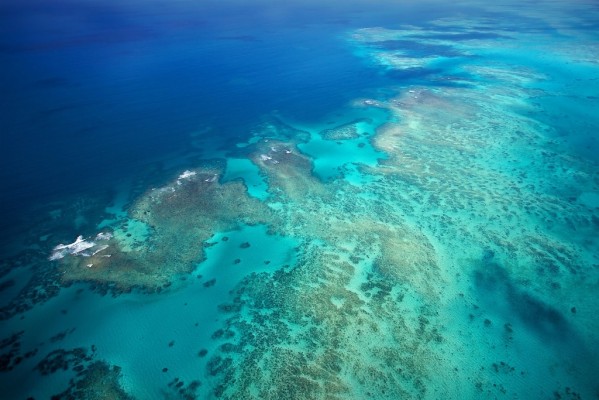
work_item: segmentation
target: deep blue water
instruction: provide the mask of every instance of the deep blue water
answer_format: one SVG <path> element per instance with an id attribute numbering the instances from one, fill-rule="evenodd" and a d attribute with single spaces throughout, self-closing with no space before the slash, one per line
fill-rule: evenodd
<path id="1" fill-rule="evenodd" d="M 414 82 L 431 84 L 426 78 L 442 70 L 418 69 L 385 73 L 379 68 L 357 61 L 342 36 L 351 29 L 367 26 L 393 27 L 414 21 L 423 26 L 435 18 L 469 12 L 496 19 L 503 16 L 465 5 L 452 5 L 448 8 L 431 3 L 400 5 L 389 2 L 371 6 L 363 2 L 335 3 L 302 2 L 280 5 L 265 1 L 248 4 L 229 2 L 135 2 L 95 1 L 82 3 L 68 1 L 48 2 L 30 1 L 4 2 L 0 6 L 0 121 L 1 143 L 0 165 L 2 232 L 7 233 L 15 218 L 35 202 L 95 188 L 106 187 L 169 152 L 183 151 L 189 144 L 189 133 L 211 125 L 211 134 L 241 138 L 264 116 L 276 111 L 299 120 L 316 119 L 344 105 L 349 100 L 390 85 Z M 408 50 L 414 55 L 460 56 L 450 48 L 395 41 L 387 46 Z M 532 30 L 552 30 L 548 26 L 522 17 L 522 26 Z M 475 35 L 468 33 L 457 40 L 473 39 Z M 481 27 L 478 38 L 489 38 Z M 590 30 L 596 22 L 589 21 Z"/>
<path id="2" fill-rule="evenodd" d="M 143 167 L 148 162 L 171 152 L 181 151 L 189 145 L 189 134 L 206 126 L 215 127 L 210 133 L 238 138 L 249 134 L 247 129 L 274 110 L 298 119 L 316 118 L 344 105 L 348 100 L 395 82 L 397 77 L 387 76 L 372 66 L 357 61 L 341 36 L 351 27 L 361 27 L 369 18 L 379 24 L 395 25 L 402 19 L 436 15 L 431 8 L 374 9 L 366 13 L 357 4 L 340 7 L 311 4 L 280 6 L 265 1 L 251 6 L 216 2 L 125 2 L 99 1 L 82 3 L 66 1 L 53 2 L 21 1 L 0 4 L 0 68 L 1 146 L 0 165 L 2 230 L 5 235 L 16 222 L 13 218 L 26 212 L 27 206 L 70 193 L 105 187 Z"/>

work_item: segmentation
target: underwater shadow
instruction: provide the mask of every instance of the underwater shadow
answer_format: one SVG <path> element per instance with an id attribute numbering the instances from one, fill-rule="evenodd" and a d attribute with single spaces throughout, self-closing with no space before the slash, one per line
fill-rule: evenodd
<path id="1" fill-rule="evenodd" d="M 528 292 L 515 283 L 509 276 L 506 270 L 496 263 L 492 254 L 487 252 L 483 258 L 479 268 L 474 273 L 474 281 L 476 289 L 482 297 L 506 309 L 509 316 L 515 316 L 528 328 L 533 332 L 544 339 L 559 342 L 570 342 L 575 340 L 576 335 L 564 315 L 559 310 Z"/>

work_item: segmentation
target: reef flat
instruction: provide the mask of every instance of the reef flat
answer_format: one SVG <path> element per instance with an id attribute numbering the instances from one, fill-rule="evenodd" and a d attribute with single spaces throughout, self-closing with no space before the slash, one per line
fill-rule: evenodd
<path id="1" fill-rule="evenodd" d="M 530 398 L 599 399 L 597 321 L 599 278 L 599 161 L 596 156 L 598 117 L 594 111 L 599 78 L 596 33 L 556 17 L 565 11 L 555 4 L 544 16 L 525 8 L 516 14 L 527 21 L 439 18 L 420 24 L 351 28 L 338 37 L 357 59 L 398 82 L 354 98 L 345 106 L 310 121 L 273 110 L 247 129 L 247 136 L 214 140 L 215 149 L 206 150 L 212 127 L 190 135 L 191 148 L 204 147 L 183 162 L 160 162 L 120 192 L 96 194 L 85 200 L 48 204 L 40 208 L 40 219 L 22 240 L 28 247 L 2 260 L 0 290 L 9 300 L 2 305 L 1 388 L 15 397 L 97 398 L 348 399 Z"/>
<path id="2" fill-rule="evenodd" d="M 171 184 L 151 190 L 132 205 L 128 212 L 130 219 L 125 220 L 116 230 L 103 234 L 106 239 L 96 236 L 96 242 L 83 257 L 68 257 L 64 263 L 62 279 L 66 281 L 92 281 L 102 284 L 114 284 L 118 290 L 129 290 L 133 287 L 140 287 L 152 290 L 171 283 L 174 276 L 193 271 L 196 264 L 204 259 L 203 252 L 209 238 L 216 232 L 229 230 L 246 223 L 253 224 L 271 222 L 269 209 L 257 200 L 248 196 L 247 191 L 241 182 L 229 182 L 221 185 L 218 180 L 223 171 L 207 169 L 185 171 Z M 160 265 L 166 268 L 155 268 Z"/>

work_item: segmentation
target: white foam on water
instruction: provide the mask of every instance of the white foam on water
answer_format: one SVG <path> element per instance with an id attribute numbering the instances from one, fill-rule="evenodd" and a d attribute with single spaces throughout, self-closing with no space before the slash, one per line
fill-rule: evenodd
<path id="1" fill-rule="evenodd" d="M 95 242 L 87 241 L 85 240 L 82 235 L 79 235 L 74 243 L 68 244 L 60 244 L 54 247 L 52 255 L 49 257 L 49 261 L 61 259 L 65 256 L 69 254 L 76 255 L 85 255 L 84 251 L 91 248 L 95 246 Z"/>
<path id="2" fill-rule="evenodd" d="M 190 179 L 192 177 L 196 175 L 196 173 L 195 171 L 185 170 L 178 178 L 178 180 L 186 179 Z"/>
<path id="3" fill-rule="evenodd" d="M 97 234 L 95 240 L 107 240 L 111 239 L 113 235 L 111 233 L 107 232 L 101 232 Z"/>
<path id="4" fill-rule="evenodd" d="M 73 243 L 67 244 L 60 244 L 54 247 L 53 251 L 49 258 L 50 261 L 58 260 L 63 258 L 67 255 L 81 256 L 88 257 L 108 248 L 109 246 L 104 244 L 99 246 L 91 254 L 85 251 L 93 248 L 98 245 L 95 242 L 84 239 L 82 235 L 79 235 Z M 112 234 L 105 232 L 101 232 L 96 235 L 95 240 L 102 241 L 108 240 L 112 238 Z"/>
<path id="5" fill-rule="evenodd" d="M 95 250 L 92 254 L 92 256 L 108 248 L 110 246 L 106 245 L 102 245 L 98 247 L 99 248 Z"/>

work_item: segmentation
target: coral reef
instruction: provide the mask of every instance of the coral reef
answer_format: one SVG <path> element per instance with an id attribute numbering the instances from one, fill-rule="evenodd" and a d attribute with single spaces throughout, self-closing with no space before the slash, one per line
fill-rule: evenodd
<path id="1" fill-rule="evenodd" d="M 329 140 L 342 140 L 353 139 L 359 137 L 360 133 L 357 127 L 357 123 L 362 122 L 362 120 L 359 120 L 337 126 L 333 128 L 329 128 L 321 131 L 320 134 L 324 139 Z"/>
<path id="2" fill-rule="evenodd" d="M 216 232 L 234 229 L 243 224 L 273 223 L 274 218 L 270 209 L 259 201 L 248 196 L 243 182 L 235 181 L 222 184 L 217 181 L 223 170 L 216 168 L 204 168 L 185 172 L 171 184 L 146 192 L 129 209 L 129 218 L 120 229 L 122 234 L 105 235 L 100 248 L 100 241 L 90 248 L 91 253 L 80 253 L 69 255 L 59 260 L 63 282 L 82 281 L 93 282 L 117 293 L 127 292 L 136 287 L 152 291 L 160 290 L 169 286 L 175 276 L 191 272 L 205 257 L 203 251 L 207 242 Z"/>
<path id="3" fill-rule="evenodd" d="M 64 371 L 68 371 L 75 375 L 69 381 L 69 385 L 63 392 L 50 396 L 54 399 L 133 399 L 120 385 L 121 371 L 120 366 L 112 366 L 103 360 L 95 360 L 96 347 L 92 346 L 90 352 L 85 348 L 75 348 L 70 350 L 58 349 L 49 353 L 36 365 L 35 370 L 42 375 L 49 375 Z"/>
<path id="4" fill-rule="evenodd" d="M 208 365 L 208 373 L 219 378 L 220 383 L 214 388 L 214 394 L 221 398 L 254 398 L 255 394 L 263 398 L 345 398 L 349 397 L 396 398 L 408 395 L 413 397 L 424 396 L 427 373 L 426 361 L 435 353 L 426 343 L 441 339 L 437 329 L 426 317 L 429 313 L 424 306 L 417 318 L 410 309 L 412 305 L 401 301 L 401 292 L 410 292 L 409 286 L 402 287 L 373 269 L 359 291 L 346 289 L 354 277 L 357 266 L 338 258 L 339 249 L 321 245 L 311 245 L 304 249 L 305 256 L 297 267 L 288 272 L 278 271 L 271 280 L 261 275 L 253 275 L 247 278 L 236 292 L 234 301 L 241 311 L 227 318 L 225 331 L 216 332 L 213 338 L 221 343 L 219 354 L 213 355 Z M 375 296 L 367 296 L 377 281 L 380 289 Z M 231 362 L 231 353 L 236 362 Z"/>
<path id="5" fill-rule="evenodd" d="M 252 138 L 227 153 L 251 165 L 267 186 L 263 200 L 248 195 L 248 183 L 237 177 L 223 183 L 224 161 L 207 162 L 201 167 L 183 170 L 167 184 L 138 194 L 128 206 L 128 214 L 98 229 L 85 201 L 67 209 L 54 210 L 56 225 L 68 213 L 81 235 L 67 236 L 68 228 L 19 256 L 2 262 L 0 291 L 10 292 L 22 283 L 7 272 L 14 269 L 37 268 L 10 303 L 0 311 L 4 320 L 56 295 L 62 286 L 84 281 L 101 294 L 173 292 L 187 285 L 209 295 L 224 294 L 212 309 L 217 317 L 194 325 L 205 330 L 205 342 L 171 332 L 158 345 L 173 354 L 191 342 L 192 373 L 175 375 L 175 363 L 158 363 L 165 398 L 281 399 L 310 398 L 346 399 L 546 397 L 577 398 L 594 391 L 587 372 L 597 370 L 596 334 L 599 322 L 592 318 L 599 305 L 595 297 L 599 259 L 599 174 L 596 163 L 573 154 L 558 134 L 537 116 L 544 110 L 536 99 L 562 95 L 533 85 L 547 78 L 533 69 L 504 64 L 459 63 L 484 50 L 484 37 L 468 30 L 450 34 L 467 35 L 452 48 L 439 27 L 426 30 L 365 29 L 353 33 L 350 42 L 393 77 L 424 73 L 434 84 L 397 87 L 388 98 L 357 100 L 352 104 L 363 112 L 374 108 L 390 116 L 373 134 L 363 132 L 360 124 L 374 124 L 373 120 L 342 118 L 308 130 L 271 116 L 254 129 Z M 36 371 L 43 375 L 65 370 L 75 373 L 71 386 L 57 398 L 129 398 L 119 383 L 121 371 L 80 348 L 50 351 L 37 365 Z M 314 159 L 300 150 L 318 134 L 337 148 L 360 136 L 360 148 L 370 146 L 386 155 L 373 164 L 340 161 L 331 180 L 318 179 Z M 235 237 L 244 226 L 265 225 L 270 234 L 293 239 L 294 262 L 277 262 L 272 252 L 250 261 L 245 255 L 261 249 L 259 237 Z M 2 371 L 8 371 L 36 352 L 21 354 L 21 331 L 0 342 Z M 247 271 L 238 278 L 196 270 L 218 246 L 240 253 L 215 258 L 215 266 Z M 441 75 L 433 66 L 438 58 L 455 62 L 455 75 Z M 555 374 L 563 380 L 538 392 L 538 383 Z M 49 341 L 57 344 L 75 331 L 66 329 L 53 334 Z M 52 267 L 42 271 L 40 254 L 51 259 Z"/>
<path id="6" fill-rule="evenodd" d="M 120 366 L 113 366 L 103 361 L 95 361 L 79 372 L 76 379 L 72 380 L 68 389 L 56 395 L 52 396 L 52 399 L 78 399 L 101 400 L 105 399 L 126 400 L 133 400 L 133 397 L 126 392 L 120 384 L 121 370 Z"/>

